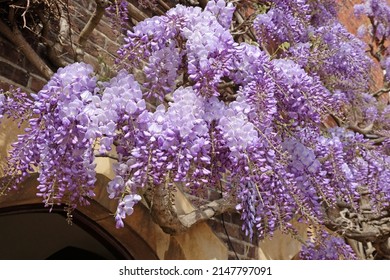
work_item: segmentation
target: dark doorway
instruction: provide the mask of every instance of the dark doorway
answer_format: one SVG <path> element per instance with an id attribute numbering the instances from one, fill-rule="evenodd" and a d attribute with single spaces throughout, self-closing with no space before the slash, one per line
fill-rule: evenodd
<path id="1" fill-rule="evenodd" d="M 73 214 L 73 224 L 69 225 L 66 221 L 66 215 L 61 207 L 54 208 L 51 213 L 41 205 L 25 205 L 5 208 L 0 209 L 0 259 L 7 259 L 14 260 L 25 259 L 29 260 L 38 259 L 71 259 L 75 260 L 82 259 L 134 259 L 119 242 L 96 223 L 76 210 Z"/>

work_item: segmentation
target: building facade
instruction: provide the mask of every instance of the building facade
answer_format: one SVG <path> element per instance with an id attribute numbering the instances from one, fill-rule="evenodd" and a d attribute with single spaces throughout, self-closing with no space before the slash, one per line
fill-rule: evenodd
<path id="1" fill-rule="evenodd" d="M 98 178 L 95 191 L 96 196 L 89 207 L 79 207 L 73 215 L 73 226 L 66 224 L 66 215 L 61 207 L 55 207 L 49 212 L 49 208 L 44 208 L 41 199 L 36 196 L 37 177 L 32 176 L 19 190 L 0 197 L 0 246 L 4 248 L 0 254 L 0 259 L 31 259 L 62 258 L 92 258 L 115 259 L 293 259 L 299 253 L 300 243 L 288 236 L 277 232 L 272 239 L 250 241 L 241 230 L 241 222 L 238 214 L 224 214 L 207 222 L 199 223 L 183 233 L 176 235 L 169 235 L 154 223 L 147 206 L 141 203 L 137 205 L 133 214 L 125 220 L 125 228 L 116 230 L 113 215 L 116 209 L 116 202 L 109 199 L 106 192 L 107 183 L 114 175 L 111 169 L 112 159 L 98 158 L 97 163 Z M 38 92 L 47 81 L 15 44 L 0 34 L 0 87 L 6 90 L 11 86 L 19 87 L 27 92 Z M 93 65 L 96 69 L 113 66 L 116 51 L 121 43 L 121 36 L 112 30 L 109 18 L 103 17 L 86 43 L 84 61 Z M 72 29 L 75 34 L 79 34 L 95 11 L 94 1 L 80 0 L 70 1 Z M 22 131 L 13 120 L 3 120 L 0 125 L 0 164 L 6 164 L 7 151 L 12 143 Z M 359 1 L 341 1 L 340 18 L 347 26 L 351 32 L 355 32 L 360 23 L 352 19 L 352 6 Z M 179 192 L 176 197 L 176 206 L 180 214 L 188 213 L 194 210 L 193 200 L 184 194 Z M 150 16 L 147 11 L 137 7 L 137 1 L 128 1 L 137 12 L 132 18 L 132 25 L 146 16 Z M 34 45 L 36 52 L 46 59 L 39 43 Z M 208 195 L 210 200 L 215 199 L 219 194 L 211 191 Z M 296 225 L 304 236 L 306 230 L 305 225 Z M 16 251 L 13 245 L 16 241 L 23 245 Z M 22 30 L 28 38 L 29 30 Z"/>

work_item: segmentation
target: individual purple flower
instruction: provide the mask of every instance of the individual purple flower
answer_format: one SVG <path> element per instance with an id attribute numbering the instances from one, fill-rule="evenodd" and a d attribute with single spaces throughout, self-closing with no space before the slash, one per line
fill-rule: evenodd
<path id="1" fill-rule="evenodd" d="M 6 99 L 6 98 L 2 91 L 0 91 L 0 118 L 4 117 L 3 116 L 4 110 Z"/>
<path id="2" fill-rule="evenodd" d="M 112 199 L 116 197 L 118 197 L 124 192 L 125 184 L 124 179 L 120 176 L 116 176 L 114 179 L 109 182 L 107 187 L 107 191 L 109 194 L 109 198 Z"/>
<path id="3" fill-rule="evenodd" d="M 131 215 L 133 213 L 134 209 L 134 205 L 139 202 L 142 199 L 140 195 L 134 194 L 130 194 L 125 196 L 120 201 L 118 205 L 117 210 L 115 215 L 116 225 L 117 228 L 121 228 L 124 226 L 123 219 L 127 216 Z"/>
<path id="4" fill-rule="evenodd" d="M 205 11 L 209 11 L 210 12 L 216 17 L 218 21 L 222 26 L 223 27 L 227 29 L 230 28 L 230 25 L 232 21 L 233 15 L 235 8 L 232 3 L 226 3 L 225 0 L 213 0 L 208 2 L 205 8 Z"/>

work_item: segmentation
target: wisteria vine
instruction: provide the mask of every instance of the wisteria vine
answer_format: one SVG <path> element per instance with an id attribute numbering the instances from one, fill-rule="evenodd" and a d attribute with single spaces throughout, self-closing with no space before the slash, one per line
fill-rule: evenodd
<path id="1" fill-rule="evenodd" d="M 179 184 L 194 194 L 203 189 L 218 188 L 223 181 L 223 195 L 234 197 L 242 219 L 242 229 L 250 237 L 271 235 L 278 229 L 295 235 L 292 220 L 296 219 L 313 227 L 318 234 L 309 239 L 301 254 L 301 258 L 357 258 L 343 239 L 343 228 L 338 228 L 332 233 L 324 228 L 329 221 L 329 210 L 344 207 L 358 216 L 362 211 L 362 196 L 367 197 L 372 211 L 381 215 L 390 205 L 389 105 L 378 105 L 376 98 L 369 94 L 369 67 L 372 62 L 365 52 L 365 45 L 337 21 L 334 1 L 286 1 L 259 1 L 252 28 L 256 41 L 237 41 L 231 32 L 234 21 L 235 6 L 222 0 L 210 0 L 204 9 L 179 5 L 160 16 L 149 18 L 127 31 L 124 44 L 118 51 L 118 74 L 109 81 L 100 81 L 89 64 L 75 63 L 59 70 L 42 90 L 30 97 L 17 89 L 0 93 L 0 117 L 13 117 L 28 122 L 28 127 L 12 146 L 5 172 L 10 179 L 1 191 L 19 187 L 24 179 L 37 170 L 39 174 L 38 194 L 47 205 L 65 204 L 74 209 L 80 204 L 86 204 L 94 194 L 96 156 L 114 152 L 118 161 L 112 166 L 116 176 L 107 185 L 108 197 L 119 202 L 115 217 L 117 227 L 123 227 L 125 217 L 132 214 L 134 205 L 142 199 L 141 195 L 147 187 L 175 189 Z M 374 17 L 377 21 L 375 37 L 388 37 L 389 21 L 382 13 L 380 17 L 374 12 L 388 9 L 384 1 L 368 1 L 357 8 L 356 13 Z M 359 129 L 359 123 L 375 125 L 384 141 L 374 141 Z M 329 117 L 338 121 L 338 127 L 329 128 L 324 124 Z M 386 70 L 390 64 L 387 58 L 380 61 Z M 348 114 L 357 107 L 354 117 Z M 362 118 L 357 124 L 356 114 Z"/>

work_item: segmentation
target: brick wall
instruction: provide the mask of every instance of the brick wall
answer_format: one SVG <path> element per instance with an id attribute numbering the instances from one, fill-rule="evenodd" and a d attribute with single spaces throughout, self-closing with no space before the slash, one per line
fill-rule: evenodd
<path id="1" fill-rule="evenodd" d="M 0 88 L 7 89 L 10 85 L 14 85 L 27 91 L 31 91 L 35 92 L 40 90 L 46 81 L 39 73 L 39 72 L 25 57 L 19 49 L 14 46 L 7 40 L 0 35 Z M 120 34 L 115 34 L 107 17 L 103 17 L 103 19 L 92 33 L 85 47 L 85 62 L 92 64 L 97 70 L 103 64 L 112 65 L 114 61 L 116 51 L 120 45 L 121 39 Z M 72 32 L 73 38 L 76 38 L 91 16 L 95 7 L 95 2 L 86 0 L 74 0 L 69 2 Z M 45 60 L 45 52 L 41 45 L 37 44 L 35 49 Z M 70 48 L 65 48 L 65 56 L 72 60 L 73 54 Z M 22 31 L 26 34 L 30 33 L 27 29 Z M 57 69 L 53 68 L 54 72 Z"/>
<path id="2" fill-rule="evenodd" d="M 38 70 L 29 62 L 19 50 L 4 38 L 0 37 L 0 88 L 7 89 L 11 84 L 29 91 L 37 91 L 44 85 L 45 81 L 40 75 Z"/>

